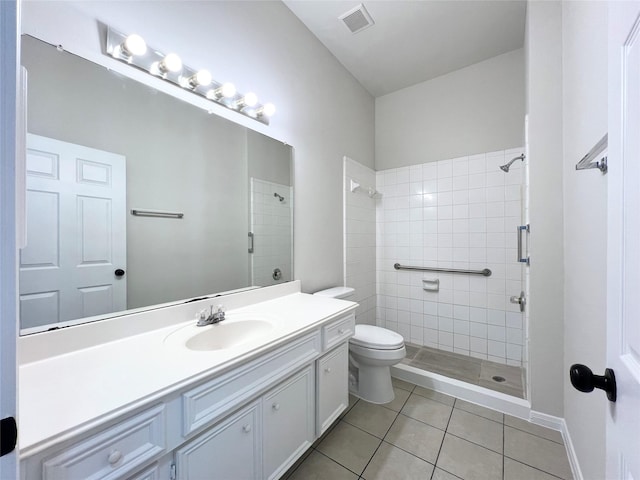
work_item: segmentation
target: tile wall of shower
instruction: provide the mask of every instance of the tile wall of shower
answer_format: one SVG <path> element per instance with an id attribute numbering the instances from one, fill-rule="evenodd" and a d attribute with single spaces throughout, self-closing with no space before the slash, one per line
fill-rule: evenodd
<path id="1" fill-rule="evenodd" d="M 356 313 L 356 323 L 376 325 L 376 200 L 374 196 L 369 194 L 369 188 L 375 188 L 376 176 L 373 170 L 349 158 L 344 158 L 344 224 L 345 254 L 344 269 L 345 285 L 355 288 L 355 300 L 359 303 Z M 352 182 L 360 186 L 352 189 Z"/>
<path id="2" fill-rule="evenodd" d="M 523 288 L 523 264 L 517 261 L 517 226 L 523 224 L 524 168 L 520 160 L 513 164 L 509 173 L 502 172 L 498 167 L 522 153 L 524 149 L 518 148 L 376 172 L 376 187 L 383 195 L 376 203 L 376 214 L 377 324 L 398 332 L 409 342 L 511 365 L 522 366 L 524 338 L 523 317 L 517 305 L 510 303 L 509 296 L 518 296 Z M 427 272 L 398 271 L 392 266 L 397 262 L 403 265 L 466 269 L 491 269 L 492 276 Z M 424 290 L 423 286 L 433 285 L 422 280 L 436 280 L 440 282 L 438 292 Z"/>

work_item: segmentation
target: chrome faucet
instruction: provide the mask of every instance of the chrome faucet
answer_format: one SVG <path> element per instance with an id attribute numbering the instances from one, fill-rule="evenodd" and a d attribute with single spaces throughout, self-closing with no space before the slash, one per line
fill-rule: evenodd
<path id="1" fill-rule="evenodd" d="M 224 306 L 220 304 L 221 305 L 217 305 L 217 309 L 214 313 L 214 307 L 212 304 L 210 307 L 209 313 L 207 316 L 207 310 L 205 309 L 199 312 L 199 318 L 196 326 L 204 326 L 218 323 L 225 320 L 225 311 Z"/>

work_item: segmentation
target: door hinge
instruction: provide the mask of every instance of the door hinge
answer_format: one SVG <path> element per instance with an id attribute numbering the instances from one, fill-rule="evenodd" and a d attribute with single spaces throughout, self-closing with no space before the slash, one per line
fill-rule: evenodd
<path id="1" fill-rule="evenodd" d="M 176 480 L 177 476 L 176 464 L 174 463 L 172 463 L 170 467 L 170 480 Z"/>
<path id="2" fill-rule="evenodd" d="M 15 449 L 17 441 L 17 425 L 14 417 L 7 417 L 0 420 L 0 457 L 10 453 Z"/>

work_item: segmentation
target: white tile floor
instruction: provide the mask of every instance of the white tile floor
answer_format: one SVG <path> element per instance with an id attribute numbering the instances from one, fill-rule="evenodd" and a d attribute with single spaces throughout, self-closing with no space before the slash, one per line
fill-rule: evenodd
<path id="1" fill-rule="evenodd" d="M 535 480 L 572 479 L 571 471 L 561 433 L 445 395 L 394 379 L 395 401 L 385 405 L 375 405 L 353 398 L 349 409 L 327 434 L 323 436 L 283 478 L 290 480 L 355 480 L 359 479 L 372 480 L 456 480 Z"/>

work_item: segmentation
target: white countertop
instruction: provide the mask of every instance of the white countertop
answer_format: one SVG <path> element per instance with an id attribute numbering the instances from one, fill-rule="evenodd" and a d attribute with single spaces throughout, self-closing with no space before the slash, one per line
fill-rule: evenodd
<path id="1" fill-rule="evenodd" d="M 169 335 L 194 323 L 193 319 L 156 329 L 23 364 L 19 368 L 19 415 L 20 433 L 19 446 L 21 456 L 29 456 L 54 444 L 166 395 L 193 382 L 237 366 L 281 344 L 355 308 L 356 303 L 299 293 L 292 294 L 226 311 L 228 320 L 233 322 L 234 316 L 246 317 L 253 313 L 273 319 L 275 327 L 259 338 L 228 349 L 213 351 L 193 351 L 164 341 Z M 215 298 L 215 303 L 224 303 L 224 297 Z M 212 325 L 200 328 L 216 328 Z"/>

